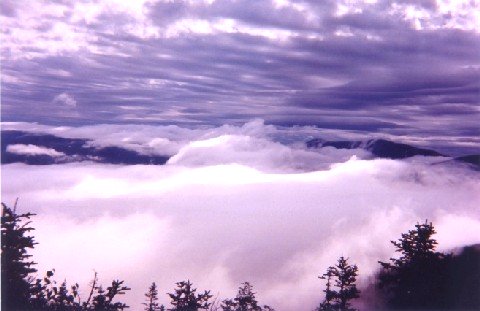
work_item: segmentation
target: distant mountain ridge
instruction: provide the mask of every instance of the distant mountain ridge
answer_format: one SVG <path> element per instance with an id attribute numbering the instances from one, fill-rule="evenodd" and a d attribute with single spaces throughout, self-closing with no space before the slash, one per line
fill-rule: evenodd
<path id="1" fill-rule="evenodd" d="M 310 148 L 333 147 L 339 149 L 362 149 L 371 152 L 373 156 L 380 158 L 397 159 L 403 159 L 415 156 L 449 157 L 445 155 L 433 150 L 415 147 L 408 144 L 398 143 L 383 139 L 371 139 L 363 141 L 327 141 L 320 138 L 314 138 L 306 142 L 306 146 Z M 446 162 L 455 161 L 464 163 L 477 170 L 480 170 L 480 155 L 476 154 L 474 155 L 468 155 L 452 158 L 454 159 L 445 161 Z"/>
<path id="2" fill-rule="evenodd" d="M 63 138 L 48 134 L 35 134 L 21 131 L 11 130 L 1 132 L 1 164 L 16 163 L 22 163 L 34 165 L 43 165 L 67 163 L 89 161 L 99 163 L 122 164 L 145 164 L 164 165 L 168 160 L 170 156 L 144 155 L 137 152 L 116 146 L 102 147 L 96 147 L 88 146 L 89 139 L 67 138 Z M 57 156 L 45 154 L 23 154 L 7 151 L 8 145 L 32 145 L 43 148 L 53 149 L 62 155 Z"/>
<path id="3" fill-rule="evenodd" d="M 95 147 L 88 144 L 91 140 L 78 138 L 64 138 L 49 134 L 42 134 L 13 130 L 1 131 L 1 164 L 16 163 L 23 163 L 33 165 L 44 165 L 68 163 L 87 161 L 98 163 L 121 164 L 131 165 L 140 164 L 163 165 L 169 160 L 170 156 L 141 154 L 135 151 L 116 146 L 100 147 Z M 345 140 L 335 141 L 329 141 L 317 138 L 306 141 L 307 148 L 333 147 L 339 149 L 361 149 L 369 151 L 376 158 L 403 159 L 415 156 L 430 156 L 449 157 L 433 150 L 415 147 L 407 144 L 398 143 L 383 139 L 371 139 L 363 141 L 349 141 Z M 476 170 L 480 170 L 480 155 L 464 155 L 443 162 L 461 162 Z M 7 147 L 16 145 L 31 146 L 42 148 L 56 154 L 39 154 L 14 152 Z"/>
<path id="4" fill-rule="evenodd" d="M 364 141 L 327 141 L 317 138 L 305 142 L 308 148 L 332 147 L 339 149 L 363 149 L 369 151 L 376 157 L 394 159 L 402 159 L 418 155 L 425 156 L 445 156 L 433 150 L 414 147 L 406 144 L 398 143 L 383 139 L 372 139 Z"/>

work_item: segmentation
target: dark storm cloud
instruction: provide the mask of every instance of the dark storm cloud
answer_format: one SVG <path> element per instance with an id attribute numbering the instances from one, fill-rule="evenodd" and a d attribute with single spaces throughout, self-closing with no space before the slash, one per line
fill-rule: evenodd
<path id="1" fill-rule="evenodd" d="M 98 11 L 95 16 L 79 4 L 47 2 L 46 12 L 32 12 L 16 2 L 2 1 L 2 17 L 6 22 L 2 29 L 8 41 L 2 49 L 2 110 L 4 119 L 49 122 L 114 122 L 207 123 L 242 122 L 257 116 L 278 124 L 322 124 L 329 128 L 352 128 L 369 132 L 399 130 L 406 134 L 421 131 L 440 134 L 447 127 L 452 131 L 475 133 L 478 128 L 473 121 L 478 115 L 480 68 L 478 31 L 461 25 L 446 27 L 456 13 L 443 14 L 435 1 L 380 1 L 374 4 L 346 5 L 336 1 L 287 2 L 281 6 L 269 1 L 250 2 L 240 1 L 189 2 L 185 1 L 152 1 L 145 4 L 141 15 L 136 14 L 128 6 L 126 10 L 114 9 L 114 4 Z M 428 15 L 411 19 L 404 8 L 409 6 Z M 62 105 L 56 98 L 65 92 L 77 105 Z M 26 13 L 37 17 L 38 23 L 23 19 L 21 15 Z M 19 32 L 25 36 L 14 41 Z M 415 23 L 422 25 L 422 29 L 415 29 Z M 473 8 L 466 3 L 465 10 Z M 75 36 L 70 43 L 68 35 Z"/>

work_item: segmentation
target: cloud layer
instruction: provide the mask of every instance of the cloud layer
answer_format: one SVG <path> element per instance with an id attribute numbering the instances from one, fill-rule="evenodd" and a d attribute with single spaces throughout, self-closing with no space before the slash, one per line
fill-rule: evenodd
<path id="1" fill-rule="evenodd" d="M 249 1 L 171 1 L 155 0 L 133 1 L 77 1 L 73 2 L 41 1 L 34 4 L 2 0 L 2 116 L 9 121 L 36 121 L 59 124 L 120 123 L 205 124 L 241 123 L 259 116 L 271 124 L 291 125 L 296 124 L 398 135 L 417 133 L 439 137 L 444 136 L 467 141 L 478 137 L 479 48 L 478 1 L 389 1 L 263 1 L 253 4 Z"/>
<path id="2" fill-rule="evenodd" d="M 397 238 L 417 222 L 429 219 L 437 226 L 439 246 L 444 250 L 480 242 L 480 186 L 477 172 L 454 166 L 431 165 L 428 159 L 420 157 L 407 161 L 379 160 L 362 160 L 361 150 L 304 150 L 293 144 L 280 144 L 271 137 L 279 134 L 272 127 L 253 122 L 240 127 L 225 126 L 196 131 L 171 127 L 169 141 L 176 142 L 183 133 L 190 133 L 190 139 L 184 141 L 165 166 L 127 166 L 80 163 L 46 166 L 6 165 L 2 166 L 2 200 L 8 203 L 20 196 L 20 210 L 38 212 L 34 222 L 38 244 L 34 253 L 40 272 L 56 267 L 58 280 L 78 281 L 85 290 L 95 268 L 105 284 L 110 278 L 123 278 L 134 290 L 124 297 L 133 307 L 138 307 L 149 284 L 154 281 L 159 285 L 160 293 L 171 291 L 176 281 L 189 278 L 201 289 L 210 289 L 222 299 L 233 296 L 240 282 L 249 281 L 255 285 L 260 300 L 281 310 L 313 309 L 322 297 L 322 282 L 316 278 L 342 254 L 359 265 L 363 283 L 378 267 L 377 260 L 387 260 L 395 252 L 389 241 Z M 161 294 L 162 303 L 168 303 L 166 295 Z M 74 128 L 77 134 L 87 128 Z"/>
<path id="3" fill-rule="evenodd" d="M 367 133 L 360 131 L 329 129 L 313 126 L 279 126 L 267 125 L 263 119 L 255 119 L 238 126 L 231 125 L 184 127 L 177 125 L 140 125 L 128 124 L 124 125 L 102 124 L 78 126 L 54 126 L 35 123 L 21 122 L 3 122 L 2 130 L 14 130 L 32 133 L 50 134 L 58 137 L 89 140 L 88 145 L 94 147 L 109 147 L 113 146 L 129 149 L 145 155 L 152 155 L 186 157 L 177 153 L 183 148 L 195 149 L 196 153 L 206 147 L 211 148 L 218 146 L 222 148 L 221 140 L 231 140 L 237 142 L 237 151 L 244 151 L 236 155 L 245 154 L 250 143 L 245 140 L 255 141 L 258 147 L 253 147 L 253 151 L 265 144 L 275 143 L 279 152 L 292 153 L 292 151 L 286 149 L 281 146 L 286 145 L 293 148 L 293 153 L 289 157 L 296 157 L 299 162 L 302 156 L 307 156 L 316 150 L 305 150 L 305 143 L 312 138 L 319 138 L 325 140 L 344 140 L 365 141 L 369 139 L 385 139 L 422 148 L 431 149 L 452 156 L 460 156 L 479 153 L 480 137 L 464 137 L 434 136 L 422 133 L 415 133 L 401 136 L 383 133 Z M 339 154 L 335 148 L 322 148 L 323 156 L 329 151 L 333 156 L 336 152 L 340 158 L 332 157 L 335 161 L 345 159 L 346 153 Z M 356 150 L 356 155 L 365 158 L 366 154 Z M 241 146 L 243 139 L 245 148 Z M 217 157 L 223 155 L 219 152 Z"/>
<path id="4" fill-rule="evenodd" d="M 63 156 L 65 156 L 65 154 L 61 152 L 56 151 L 55 149 L 49 148 L 40 147 L 35 145 L 27 144 L 29 145 L 19 144 L 15 144 L 11 145 L 8 145 L 6 148 L 7 151 L 15 154 L 26 155 L 46 155 L 54 157 Z"/>

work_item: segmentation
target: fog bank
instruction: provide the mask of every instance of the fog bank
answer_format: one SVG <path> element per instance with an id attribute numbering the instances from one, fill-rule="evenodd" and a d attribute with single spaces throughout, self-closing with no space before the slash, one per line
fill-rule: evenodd
<path id="1" fill-rule="evenodd" d="M 161 302 L 168 305 L 168 296 L 161 294 L 173 290 L 174 282 L 189 278 L 200 290 L 210 289 L 222 299 L 234 296 L 240 282 L 249 281 L 254 285 L 260 301 L 281 310 L 313 309 L 323 296 L 323 284 L 317 277 L 342 254 L 358 265 L 362 282 L 378 267 L 377 260 L 386 260 L 393 255 L 394 249 L 389 242 L 425 219 L 432 220 L 438 231 L 437 237 L 441 251 L 480 242 L 480 186 L 477 172 L 460 167 L 431 164 L 432 159 L 420 157 L 406 161 L 371 159 L 364 150 L 341 150 L 330 148 L 311 150 L 294 143 L 280 143 L 261 131 L 224 127 L 201 137 L 193 135 L 173 149 L 170 161 L 164 166 L 128 166 L 81 163 L 41 166 L 11 164 L 2 166 L 2 201 L 10 205 L 19 196 L 19 211 L 32 211 L 38 213 L 33 223 L 38 244 L 33 253 L 40 275 L 52 268 L 56 269 L 57 279 L 80 283 L 84 291 L 95 270 L 105 285 L 112 278 L 124 279 L 133 290 L 123 298 L 135 309 L 139 308 L 149 284 L 155 281 L 159 287 Z"/>

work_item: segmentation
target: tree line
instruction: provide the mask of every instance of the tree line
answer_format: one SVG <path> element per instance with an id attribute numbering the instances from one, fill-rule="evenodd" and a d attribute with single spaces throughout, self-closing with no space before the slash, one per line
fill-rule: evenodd
<path id="1" fill-rule="evenodd" d="M 426 221 L 415 225 L 414 229 L 402 234 L 400 239 L 391 242 L 399 256 L 385 262 L 379 261 L 380 266 L 373 282 L 361 290 L 357 287 L 357 279 L 359 272 L 357 265 L 348 263 L 349 259 L 342 256 L 319 277 L 325 284 L 321 301 L 315 311 L 358 311 L 359 299 L 366 310 L 480 310 L 480 246 L 465 247 L 458 255 L 436 252 L 437 242 L 432 236 L 436 233 L 433 224 Z M 99 283 L 96 271 L 88 287 L 86 300 L 79 296 L 79 284 L 69 285 L 65 282 L 58 283 L 53 279 L 55 270 L 47 271 L 43 279 L 32 276 L 37 272 L 36 265 L 28 251 L 37 244 L 32 233 L 31 218 L 36 215 L 31 213 L 16 214 L 16 203 L 12 209 L 2 203 L 1 230 L 1 309 L 9 311 L 108 311 L 121 311 L 130 307 L 119 298 L 131 290 L 122 280 L 114 280 L 106 288 Z M 221 301 L 214 298 L 210 291 L 197 292 L 191 281 L 176 282 L 173 292 L 167 294 L 171 302 L 168 307 L 161 304 L 157 286 L 154 281 L 147 290 L 142 309 L 148 311 L 274 311 L 272 307 L 259 304 L 251 284 L 247 281 L 241 284 L 235 297 Z M 362 298 L 362 291 L 367 294 Z M 299 310 L 306 309 L 300 305 Z"/>

